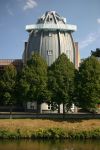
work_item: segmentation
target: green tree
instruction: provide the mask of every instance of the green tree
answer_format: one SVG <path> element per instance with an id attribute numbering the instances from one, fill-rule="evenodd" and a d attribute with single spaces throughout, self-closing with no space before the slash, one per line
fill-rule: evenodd
<path id="1" fill-rule="evenodd" d="M 91 51 L 91 55 L 96 57 L 100 57 L 100 48 L 96 48 L 96 50 L 95 51 Z"/>
<path id="2" fill-rule="evenodd" d="M 48 101 L 49 97 L 49 93 L 47 87 L 47 66 L 46 62 L 42 57 L 37 54 L 34 54 L 32 57 L 27 63 L 22 70 L 19 81 L 18 82 L 20 99 L 25 103 L 28 101 L 37 101 L 38 109 L 39 111 L 39 108 L 40 104 L 44 101 Z"/>
<path id="3" fill-rule="evenodd" d="M 2 106 L 4 104 L 3 97 L 3 93 L 2 95 L 3 90 L 1 84 L 4 71 L 3 69 L 0 73 L 0 105 Z"/>
<path id="4" fill-rule="evenodd" d="M 100 62 L 93 56 L 92 56 L 88 58 L 83 61 L 79 68 L 79 72 L 77 73 L 76 80 L 76 91 L 77 97 L 76 95 L 77 99 L 75 100 L 77 100 L 77 104 L 81 107 L 87 110 L 91 110 L 91 111 L 96 109 L 96 105 L 100 102 Z"/>
<path id="5" fill-rule="evenodd" d="M 10 66 L 6 66 L 2 75 L 0 79 L 0 92 L 1 90 L 0 94 L 1 92 L 0 96 L 1 94 L 2 104 L 5 105 L 9 105 L 10 107 L 10 112 L 12 112 L 12 104 L 13 106 L 16 102 L 15 95 L 15 91 L 16 77 L 17 73 L 16 68 L 12 65 L 8 65 Z"/>
<path id="6" fill-rule="evenodd" d="M 57 103 L 58 105 L 59 106 L 62 102 L 63 104 L 63 113 L 65 113 L 65 105 L 66 107 L 67 112 L 71 107 L 73 101 L 74 85 L 74 80 L 75 68 L 72 62 L 70 62 L 70 61 L 65 54 L 61 54 L 63 55 L 60 55 L 56 61 L 49 67 L 48 72 L 48 78 L 49 88 L 52 94 L 52 101 L 53 103 Z M 60 111 L 58 106 L 58 112 Z"/>

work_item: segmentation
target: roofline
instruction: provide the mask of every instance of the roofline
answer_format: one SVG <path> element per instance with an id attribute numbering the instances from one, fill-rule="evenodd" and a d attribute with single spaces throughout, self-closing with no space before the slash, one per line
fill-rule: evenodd
<path id="1" fill-rule="evenodd" d="M 25 27 L 26 31 L 28 31 L 29 32 L 33 30 L 48 30 L 53 31 L 57 30 L 64 31 L 69 31 L 73 32 L 77 30 L 77 26 L 76 25 L 66 24 L 34 24 L 30 25 L 26 25 L 26 29 Z"/>

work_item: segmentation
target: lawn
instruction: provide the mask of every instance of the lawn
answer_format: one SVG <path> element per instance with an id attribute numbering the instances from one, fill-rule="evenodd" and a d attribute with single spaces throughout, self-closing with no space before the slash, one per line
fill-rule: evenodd
<path id="1" fill-rule="evenodd" d="M 100 120 L 98 119 L 81 120 L 64 120 L 66 121 L 60 120 L 55 120 L 39 119 L 0 119 L 0 129 L 2 129 L 13 130 L 11 131 L 18 129 L 25 130 L 29 129 L 30 130 L 36 130 L 42 128 L 40 129 L 53 128 L 60 128 L 70 130 L 78 130 L 76 131 L 85 130 L 90 130 L 100 128 Z"/>

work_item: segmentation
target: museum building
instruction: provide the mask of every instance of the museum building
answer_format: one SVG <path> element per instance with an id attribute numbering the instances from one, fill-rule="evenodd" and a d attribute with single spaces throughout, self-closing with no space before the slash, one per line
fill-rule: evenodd
<path id="1" fill-rule="evenodd" d="M 27 40 L 24 44 L 24 50 L 23 54 L 22 59 L 4 59 L 0 60 L 0 70 L 3 70 L 5 66 L 12 64 L 17 68 L 17 70 L 21 69 L 23 65 L 27 63 L 27 59 L 28 60 L 31 58 L 32 54 L 37 53 L 41 55 L 46 61 L 49 67 L 62 53 L 63 53 L 67 55 L 67 56 L 70 60 L 74 64 L 76 69 L 78 69 L 80 61 L 79 55 L 78 42 L 75 42 L 73 38 L 72 33 L 76 31 L 77 30 L 77 26 L 76 25 L 68 24 L 65 18 L 61 16 L 57 13 L 54 11 L 48 11 L 44 14 L 38 19 L 36 24 L 28 25 L 26 25 L 26 30 L 29 34 L 28 42 Z M 36 108 L 36 103 L 29 102 L 27 105 L 28 109 Z M 48 110 L 52 108 L 51 107 L 46 104 L 42 104 L 41 111 L 44 109 Z M 74 110 L 74 105 L 73 108 Z"/>

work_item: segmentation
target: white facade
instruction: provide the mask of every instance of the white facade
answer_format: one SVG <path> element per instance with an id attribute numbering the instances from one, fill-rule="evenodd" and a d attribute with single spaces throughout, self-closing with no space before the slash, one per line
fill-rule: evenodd
<path id="1" fill-rule="evenodd" d="M 45 102 L 41 104 L 40 107 L 40 113 L 58 113 L 58 110 L 53 111 L 52 109 L 52 105 Z M 34 112 L 35 111 L 36 113 L 37 109 L 37 102 L 35 101 L 33 102 L 27 102 L 27 109 L 33 111 Z M 67 113 L 76 113 L 77 112 L 77 108 L 73 103 L 72 106 L 69 112 Z M 63 104 L 60 104 L 60 113 L 63 113 Z"/>

